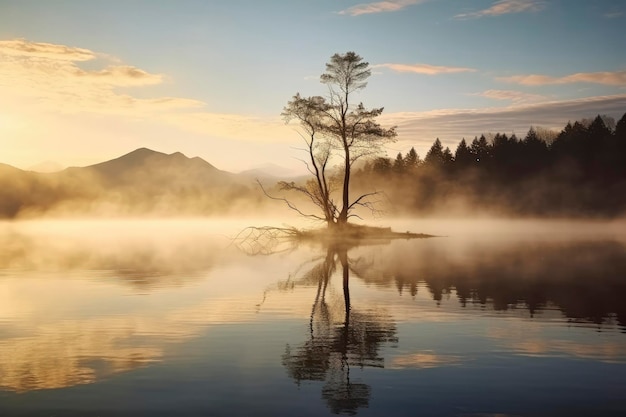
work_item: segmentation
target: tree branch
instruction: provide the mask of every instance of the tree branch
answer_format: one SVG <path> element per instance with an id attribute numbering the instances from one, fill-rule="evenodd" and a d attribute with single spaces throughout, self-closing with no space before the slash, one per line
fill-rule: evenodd
<path id="1" fill-rule="evenodd" d="M 305 213 L 298 209 L 295 205 L 285 198 L 281 197 L 276 197 L 271 195 L 266 191 L 261 182 L 257 179 L 256 181 L 262 190 L 266 197 L 275 200 L 284 202 L 290 209 L 295 211 L 302 216 L 305 217 L 311 218 L 316 220 L 325 221 L 325 219 L 317 215 Z"/>

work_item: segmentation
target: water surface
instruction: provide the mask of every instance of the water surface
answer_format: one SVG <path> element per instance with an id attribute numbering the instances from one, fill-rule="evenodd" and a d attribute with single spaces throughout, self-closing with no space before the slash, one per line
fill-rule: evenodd
<path id="1" fill-rule="evenodd" d="M 438 238 L 396 241 L 358 247 L 280 246 L 281 252 L 258 257 L 241 250 L 227 238 L 242 227 L 237 222 L 185 220 L 61 221 L 4 223 L 0 227 L 0 415 L 67 416 L 143 415 L 147 416 L 262 415 L 374 415 L 481 416 L 624 415 L 626 411 L 626 236 L 623 223 L 591 223 L 511 221 L 394 221 L 394 229 L 446 235 Z"/>

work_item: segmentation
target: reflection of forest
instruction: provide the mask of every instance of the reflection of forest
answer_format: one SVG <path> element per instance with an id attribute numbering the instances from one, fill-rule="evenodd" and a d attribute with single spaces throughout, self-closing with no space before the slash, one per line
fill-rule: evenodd
<path id="1" fill-rule="evenodd" d="M 395 284 L 400 292 L 409 291 L 414 297 L 418 290 L 418 284 L 423 282 L 437 303 L 454 292 L 463 307 L 470 305 L 489 306 L 496 310 L 505 310 L 515 308 L 526 308 L 532 316 L 543 309 L 558 308 L 567 318 L 600 324 L 610 322 L 616 319 L 620 326 L 626 326 L 626 247 L 618 242 L 579 242 L 567 244 L 531 244 L 497 248 L 477 246 L 460 254 L 451 253 L 449 249 L 441 250 L 431 247 L 418 250 L 412 245 L 396 245 L 362 255 L 352 267 L 365 282 L 387 285 Z"/>
<path id="2" fill-rule="evenodd" d="M 366 383 L 351 381 L 350 367 L 384 367 L 384 359 L 378 354 L 383 343 L 397 343 L 395 324 L 385 315 L 373 310 L 359 311 L 353 308 L 350 298 L 349 279 L 351 262 L 345 248 L 329 248 L 325 258 L 301 276 L 295 285 L 315 285 L 317 289 L 311 312 L 308 340 L 296 347 L 287 345 L 282 361 L 290 376 L 299 384 L 303 381 L 324 381 L 322 396 L 334 414 L 355 414 L 359 408 L 368 406 L 371 388 Z M 341 272 L 343 288 L 343 300 L 329 296 L 329 288 L 331 277 L 336 273 L 337 265 L 341 265 Z"/>

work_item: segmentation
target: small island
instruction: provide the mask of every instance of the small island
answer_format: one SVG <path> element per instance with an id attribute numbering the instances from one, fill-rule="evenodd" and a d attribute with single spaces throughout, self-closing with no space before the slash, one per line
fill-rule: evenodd
<path id="1" fill-rule="evenodd" d="M 360 241 L 368 241 L 402 239 L 418 239 L 436 237 L 438 236 L 428 234 L 409 232 L 400 232 L 392 231 L 390 227 L 376 227 L 363 225 L 359 225 L 348 223 L 342 229 L 334 228 L 307 230 L 296 231 L 296 237 L 303 240 L 313 240 L 329 242 L 336 242 L 347 241 L 351 242 Z"/>

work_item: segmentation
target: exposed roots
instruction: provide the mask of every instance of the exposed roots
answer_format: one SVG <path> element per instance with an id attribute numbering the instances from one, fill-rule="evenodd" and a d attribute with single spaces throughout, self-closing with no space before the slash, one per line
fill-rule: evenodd
<path id="1" fill-rule="evenodd" d="M 253 255 L 266 255 L 293 250 L 302 242 L 315 242 L 327 246 L 347 248 L 364 245 L 387 243 L 395 239 L 410 239 L 435 237 L 431 235 L 406 232 L 402 233 L 394 232 L 389 228 L 374 227 L 348 224 L 340 228 L 324 228 L 312 230 L 300 230 L 293 227 L 246 227 L 233 238 L 233 243 L 246 254 Z"/>
<path id="2" fill-rule="evenodd" d="M 233 238 L 233 242 L 237 248 L 249 255 L 268 255 L 291 250 L 295 247 L 297 239 L 302 232 L 292 227 L 285 227 L 285 228 L 265 226 L 261 227 L 255 227 L 251 226 L 242 230 Z"/>

